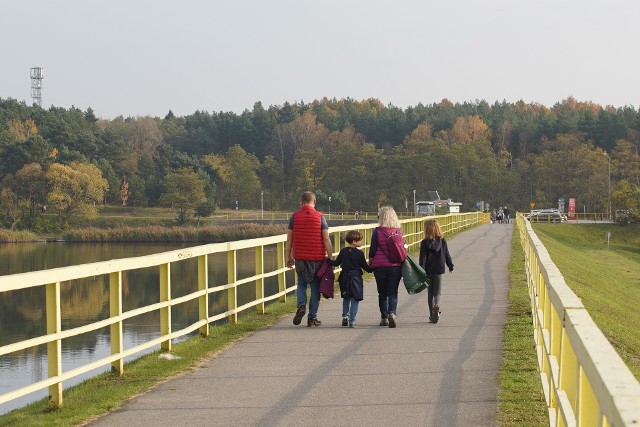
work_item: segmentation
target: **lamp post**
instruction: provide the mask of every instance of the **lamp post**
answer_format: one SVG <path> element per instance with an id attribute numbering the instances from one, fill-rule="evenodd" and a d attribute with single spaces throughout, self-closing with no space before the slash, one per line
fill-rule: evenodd
<path id="1" fill-rule="evenodd" d="M 261 218 L 263 221 L 264 217 L 264 203 L 263 199 L 264 191 L 261 191 Z"/>
<path id="2" fill-rule="evenodd" d="M 328 197 L 329 206 L 329 210 L 328 214 L 330 215 L 331 211 L 331 196 Z"/>
<path id="3" fill-rule="evenodd" d="M 611 158 L 609 154 L 605 151 L 604 150 L 604 155 L 606 155 L 608 160 L 608 219 L 611 220 L 612 211 L 611 210 Z"/>
<path id="4" fill-rule="evenodd" d="M 413 208 L 414 215 L 415 217 L 416 211 L 416 191 L 414 188 L 413 193 L 413 204 L 414 210 Z"/>

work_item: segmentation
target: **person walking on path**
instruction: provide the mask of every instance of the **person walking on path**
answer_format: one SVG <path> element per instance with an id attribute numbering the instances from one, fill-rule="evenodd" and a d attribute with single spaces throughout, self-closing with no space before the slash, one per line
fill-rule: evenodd
<path id="1" fill-rule="evenodd" d="M 300 209 L 291 215 L 289 222 L 285 247 L 286 265 L 290 268 L 294 266 L 298 277 L 297 290 L 296 294 L 298 307 L 293 320 L 293 325 L 299 325 L 306 312 L 307 296 L 307 288 L 310 288 L 309 307 L 309 312 L 307 320 L 307 327 L 320 326 L 321 322 L 317 317 L 320 298 L 319 287 L 320 279 L 315 275 L 326 258 L 332 259 L 333 251 L 326 220 L 323 214 L 315 209 L 316 197 L 312 191 L 307 191 L 302 194 Z"/>
<path id="2" fill-rule="evenodd" d="M 451 274 L 454 270 L 454 266 L 445 239 L 437 221 L 433 218 L 424 222 L 424 233 L 425 237 L 421 242 L 420 248 L 419 263 L 425 270 L 429 278 L 428 297 L 428 303 L 430 316 L 429 319 L 431 323 L 437 323 L 440 315 L 440 305 L 442 276 L 445 271 L 445 263 Z"/>
<path id="3" fill-rule="evenodd" d="M 384 206 L 380 208 L 378 215 L 379 218 L 378 225 L 374 230 L 372 234 L 369 256 L 369 264 L 373 269 L 378 291 L 379 305 L 381 317 L 380 326 L 396 327 L 396 313 L 398 301 L 398 289 L 401 277 L 401 263 L 391 261 L 387 252 L 387 240 L 391 234 L 396 233 L 402 234 L 399 220 L 395 211 L 392 206 Z"/>
<path id="4" fill-rule="evenodd" d="M 364 254 L 359 248 L 362 244 L 363 236 L 358 230 L 349 230 L 345 237 L 345 241 L 350 245 L 341 249 L 336 259 L 328 261 L 330 265 L 335 266 L 342 265 L 342 270 L 339 277 L 340 292 L 343 299 L 342 322 L 343 327 L 349 326 L 351 328 L 357 327 L 356 318 L 358 310 L 359 302 L 363 300 L 363 286 L 362 271 L 373 272 L 367 263 Z"/>
<path id="5" fill-rule="evenodd" d="M 504 218 L 504 222 L 505 224 L 509 224 L 510 220 L 510 213 L 508 208 L 505 204 L 503 211 Z"/>

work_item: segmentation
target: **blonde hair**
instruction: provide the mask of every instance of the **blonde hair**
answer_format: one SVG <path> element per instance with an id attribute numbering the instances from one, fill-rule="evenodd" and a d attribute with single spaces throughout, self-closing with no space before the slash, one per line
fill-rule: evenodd
<path id="1" fill-rule="evenodd" d="M 401 226 L 399 220 L 395 211 L 392 206 L 382 206 L 379 211 L 378 216 L 378 222 L 379 226 L 383 227 L 394 228 L 400 228 Z"/>
<path id="2" fill-rule="evenodd" d="M 431 219 L 424 222 L 424 234 L 426 239 L 443 239 L 443 233 L 438 223 L 435 219 Z"/>

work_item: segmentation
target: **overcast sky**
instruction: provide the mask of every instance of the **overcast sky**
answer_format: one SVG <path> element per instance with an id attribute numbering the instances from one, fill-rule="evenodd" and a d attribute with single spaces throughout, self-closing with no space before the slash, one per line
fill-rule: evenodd
<path id="1" fill-rule="evenodd" d="M 0 98 L 14 98 L 31 104 L 29 69 L 36 66 L 44 67 L 43 106 L 92 108 L 98 117 L 165 115 L 170 109 L 177 115 L 189 115 L 197 110 L 241 112 L 260 100 L 265 106 L 324 98 L 376 98 L 402 108 L 420 103 L 429 104 L 446 98 L 455 103 L 474 100 L 535 102 L 550 106 L 569 96 L 603 105 L 640 107 L 640 23 L 640 0 L 548 0 L 526 1 L 502 0 L 320 0 L 253 0 L 174 0 L 108 0 L 0 0 Z"/>

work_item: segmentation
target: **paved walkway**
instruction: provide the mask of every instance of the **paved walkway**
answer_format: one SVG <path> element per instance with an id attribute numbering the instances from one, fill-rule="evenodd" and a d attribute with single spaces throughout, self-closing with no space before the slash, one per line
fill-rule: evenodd
<path id="1" fill-rule="evenodd" d="M 396 329 L 380 327 L 376 288 L 373 281 L 365 283 L 365 296 L 358 315 L 358 329 L 341 328 L 341 299 L 322 301 L 318 317 L 324 322 L 320 328 L 307 328 L 305 319 L 299 327 L 292 324 L 293 315 L 285 317 L 277 324 L 245 339 L 205 363 L 193 372 L 160 384 L 148 392 L 128 402 L 119 410 L 96 421 L 95 426 L 165 426 L 172 425 L 205 426 L 436 426 L 496 426 L 497 374 L 501 364 L 501 338 L 507 303 L 508 280 L 507 271 L 513 225 L 481 225 L 448 240 L 456 271 L 444 278 L 442 297 L 442 315 L 439 324 L 428 324 L 426 293 L 409 296 L 401 284 Z"/>

